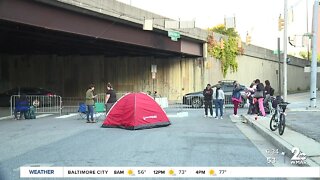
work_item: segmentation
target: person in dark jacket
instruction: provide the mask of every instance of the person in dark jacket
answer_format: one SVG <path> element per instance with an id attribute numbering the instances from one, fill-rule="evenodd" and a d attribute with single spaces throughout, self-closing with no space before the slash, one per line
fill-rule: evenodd
<path id="1" fill-rule="evenodd" d="M 271 97 L 274 95 L 274 89 L 272 88 L 269 80 L 266 80 L 265 83 L 265 93 L 264 104 L 266 104 L 270 98 Z"/>
<path id="2" fill-rule="evenodd" d="M 106 113 L 108 113 L 111 108 L 117 100 L 116 93 L 112 86 L 110 82 L 108 82 L 107 85 L 107 90 L 105 98 Z"/>
<path id="3" fill-rule="evenodd" d="M 234 117 L 240 117 L 237 115 L 237 111 L 240 103 L 242 102 L 241 95 L 240 91 L 245 90 L 241 88 L 238 82 L 234 82 L 234 88 L 232 94 L 232 101 L 234 105 Z"/>
<path id="4" fill-rule="evenodd" d="M 269 94 L 270 96 L 272 88 L 269 80 L 266 80 L 265 83 L 265 94 L 268 95 Z"/>
<path id="5" fill-rule="evenodd" d="M 208 117 L 208 109 L 208 107 L 210 111 L 210 115 L 209 117 L 213 117 L 212 99 L 213 92 L 212 88 L 210 84 L 207 84 L 207 86 L 203 91 L 204 101 L 205 109 L 205 113 L 204 117 Z"/>
<path id="6" fill-rule="evenodd" d="M 258 101 L 258 104 L 260 112 L 260 115 L 265 116 L 266 116 L 266 114 L 264 108 L 263 102 L 265 97 L 265 89 L 263 83 L 261 83 L 259 79 L 256 79 L 255 83 L 257 84 L 256 91 L 254 95 L 254 99 L 255 97 Z"/>
<path id="7" fill-rule="evenodd" d="M 18 120 L 23 118 L 22 117 L 22 116 L 26 117 L 26 114 L 30 107 L 29 104 L 29 102 L 25 95 L 22 95 L 22 96 L 18 98 L 15 104 L 14 115 L 14 119 Z M 17 115 L 19 111 L 20 112 L 20 116 L 18 119 Z"/>

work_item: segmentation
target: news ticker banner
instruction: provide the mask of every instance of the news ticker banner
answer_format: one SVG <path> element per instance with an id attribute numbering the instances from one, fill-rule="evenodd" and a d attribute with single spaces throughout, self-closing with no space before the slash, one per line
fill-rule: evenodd
<path id="1" fill-rule="evenodd" d="M 149 178 L 173 178 L 178 177 L 198 178 L 233 177 L 276 177 L 291 178 L 289 177 L 298 178 L 320 178 L 320 167 L 20 167 L 20 177 L 23 178 L 116 178 L 143 178 L 141 177 Z"/>

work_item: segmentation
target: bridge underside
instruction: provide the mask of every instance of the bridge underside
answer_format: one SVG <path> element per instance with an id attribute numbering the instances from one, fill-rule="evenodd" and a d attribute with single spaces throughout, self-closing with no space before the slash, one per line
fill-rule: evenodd
<path id="1" fill-rule="evenodd" d="M 67 9 L 56 6 L 46 4 L 36 1 L 10 0 L 1 0 L 0 5 L 0 53 L 13 54 L 46 54 L 69 55 L 94 55 L 98 54 L 113 57 L 125 56 L 130 57 L 148 56 L 159 57 L 202 57 L 202 42 L 192 40 L 183 38 L 176 42 L 170 40 L 165 32 L 157 31 L 143 31 L 141 25 L 127 23 L 121 22 L 94 12 L 73 7 L 74 8 Z"/>

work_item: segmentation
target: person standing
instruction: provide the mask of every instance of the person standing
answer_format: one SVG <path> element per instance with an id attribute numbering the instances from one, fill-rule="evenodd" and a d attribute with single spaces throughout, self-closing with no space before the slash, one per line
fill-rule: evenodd
<path id="1" fill-rule="evenodd" d="M 240 91 L 243 90 L 240 86 L 238 82 L 234 82 L 234 88 L 232 94 L 232 101 L 234 105 L 234 117 L 240 117 L 237 114 L 239 105 L 242 101 Z"/>
<path id="2" fill-rule="evenodd" d="M 96 97 L 93 93 L 94 89 L 95 89 L 93 84 L 91 84 L 86 92 L 86 99 L 85 103 L 86 103 L 88 109 L 87 112 L 87 123 L 90 123 L 89 116 L 89 114 L 91 118 L 91 122 L 94 123 L 96 122 L 93 117 L 93 115 L 94 107 L 93 109 L 94 104 L 94 100 Z"/>
<path id="3" fill-rule="evenodd" d="M 209 117 L 213 117 L 212 99 L 213 91 L 210 84 L 207 84 L 207 86 L 203 91 L 204 101 L 205 109 L 205 113 L 204 117 L 208 117 L 208 109 L 208 107 L 210 111 L 210 115 Z"/>
<path id="4" fill-rule="evenodd" d="M 108 113 L 111 108 L 117 100 L 116 93 L 112 86 L 110 82 L 108 82 L 107 85 L 107 90 L 105 98 L 106 114 Z"/>
<path id="5" fill-rule="evenodd" d="M 265 88 L 264 86 L 265 92 L 265 97 L 263 103 L 266 104 L 270 98 L 274 95 L 274 89 L 272 88 L 269 80 L 265 80 Z"/>
<path id="6" fill-rule="evenodd" d="M 218 109 L 220 109 L 220 119 L 223 119 L 223 108 L 225 96 L 223 90 L 222 90 L 220 85 L 217 85 L 215 92 L 213 94 L 215 106 L 215 112 L 216 114 L 215 119 L 218 119 Z"/>
<path id="7" fill-rule="evenodd" d="M 255 97 L 258 101 L 258 103 L 259 111 L 260 111 L 259 115 L 266 116 L 266 113 L 265 112 L 263 103 L 265 95 L 265 89 L 263 83 L 261 83 L 259 79 L 256 79 L 255 83 L 257 84 L 255 93 L 254 94 L 254 99 Z"/>

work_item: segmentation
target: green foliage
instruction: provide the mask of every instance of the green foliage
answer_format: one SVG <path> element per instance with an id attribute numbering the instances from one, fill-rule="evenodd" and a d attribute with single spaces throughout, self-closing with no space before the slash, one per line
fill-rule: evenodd
<path id="1" fill-rule="evenodd" d="M 299 54 L 303 59 L 308 60 L 308 55 L 307 51 L 300 51 Z M 309 59 L 311 62 L 312 58 L 312 52 L 309 52 Z M 317 57 L 317 61 L 320 62 L 320 54 L 318 54 Z"/>
<path id="2" fill-rule="evenodd" d="M 238 69 L 238 64 L 236 60 L 237 55 L 242 54 L 243 51 L 244 50 L 238 47 L 239 38 L 240 40 L 238 33 L 232 28 L 226 29 L 224 25 L 219 25 L 208 29 L 210 36 L 209 34 L 208 41 L 208 54 L 212 56 L 221 61 L 221 69 L 225 78 L 229 68 L 232 72 L 236 72 Z M 213 36 L 211 32 L 218 33 L 224 35 L 219 41 L 216 41 Z"/>

